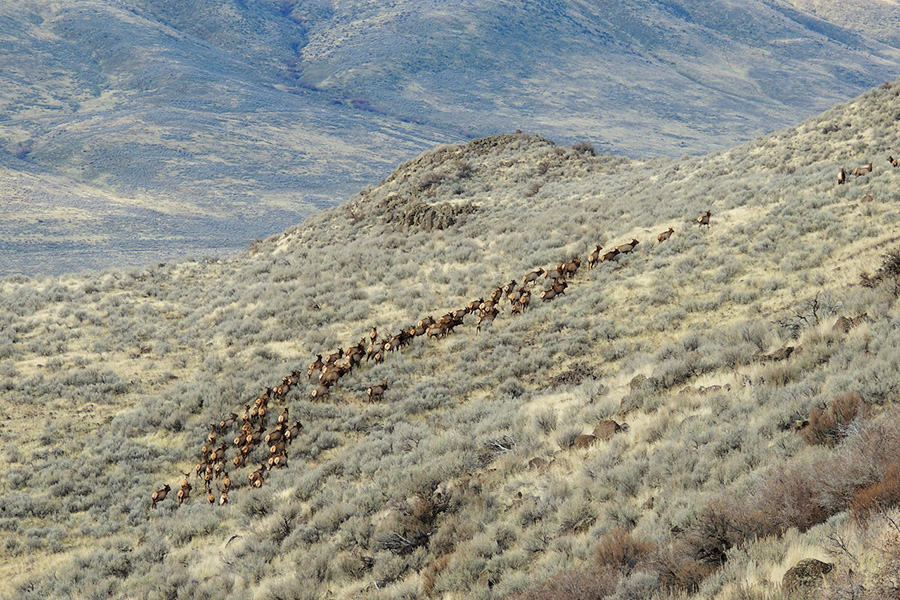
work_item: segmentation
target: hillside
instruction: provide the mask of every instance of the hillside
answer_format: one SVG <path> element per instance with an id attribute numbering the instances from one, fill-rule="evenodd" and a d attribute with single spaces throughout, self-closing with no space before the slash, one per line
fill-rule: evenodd
<path id="1" fill-rule="evenodd" d="M 187 261 L 91 275 L 0 280 L 0 431 L 5 459 L 0 465 L 0 596 L 12 598 L 76 597 L 221 598 L 785 598 L 799 595 L 780 584 L 785 573 L 801 559 L 816 558 L 835 565 L 826 578 L 812 583 L 816 598 L 883 598 L 895 592 L 897 493 L 898 292 L 898 171 L 886 160 L 899 146 L 900 82 L 893 82 L 797 125 L 718 154 L 638 162 L 517 132 L 438 148 L 404 164 L 384 181 L 229 260 Z M 508 305 L 478 332 L 473 313 L 444 337 L 420 336 L 379 363 L 364 361 L 315 400 L 304 372 L 315 356 L 353 345 L 375 326 L 382 337 L 456 309 L 533 270 L 622 245 L 639 239 L 633 251 L 589 269 L 583 262 L 562 295 L 546 303 L 538 299 L 548 280 L 534 284 L 531 307 L 513 316 Z M 229 474 L 233 482 L 226 505 L 210 506 L 195 468 L 213 424 L 236 415 L 215 440 L 230 439 L 257 397 L 297 369 L 302 372 L 284 400 L 269 399 L 268 432 L 284 408 L 303 425 L 287 450 L 288 466 L 265 471 L 260 489 L 249 488 L 249 476 L 268 455 L 261 446 Z M 836 174 L 871 162 L 873 170 L 837 186 Z M 181 507 L 175 496 L 186 472 L 194 489 Z M 366 390 L 384 380 L 389 385 L 381 398 L 368 403 Z M 170 495 L 151 509 L 151 493 L 166 484 Z M 671 226 L 673 237 L 659 244 L 655 236 Z M 223 485 L 221 476 L 211 486 L 217 502 Z M 694 220 L 710 210 L 708 230 Z M 853 321 L 834 330 L 840 315 Z"/>
<path id="2" fill-rule="evenodd" d="M 463 2 L 452 5 L 416 1 L 362 2 L 93 0 L 5 3 L 0 9 L 0 32 L 8 42 L 0 51 L 0 177 L 4 210 L 0 215 L 0 274 L 47 275 L 113 266 L 143 265 L 188 256 L 228 256 L 380 180 L 398 164 L 435 145 L 521 129 L 567 144 L 586 140 L 599 149 L 635 157 L 676 156 L 720 150 L 800 120 L 900 74 L 897 43 L 889 28 L 900 16 L 896 3 L 869 2 L 863 26 L 841 2 L 755 1 L 736 7 L 728 1 L 621 2 L 596 8 L 585 2 Z"/>

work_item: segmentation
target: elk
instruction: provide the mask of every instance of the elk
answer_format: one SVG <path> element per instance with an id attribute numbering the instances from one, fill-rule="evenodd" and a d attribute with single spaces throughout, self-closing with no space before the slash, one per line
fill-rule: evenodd
<path id="1" fill-rule="evenodd" d="M 589 255 L 588 260 L 588 267 L 592 269 L 598 264 L 600 259 L 602 247 L 601 245 L 597 244 L 593 252 Z"/>
<path id="2" fill-rule="evenodd" d="M 531 296 L 531 291 L 525 291 L 513 307 L 512 306 L 511 313 L 516 314 L 523 312 L 528 306 L 530 302 Z"/>
<path id="3" fill-rule="evenodd" d="M 611 251 L 606 253 L 601 256 L 599 262 L 606 262 L 614 260 L 618 255 L 620 253 L 618 249 L 614 249 Z"/>
<path id="4" fill-rule="evenodd" d="M 311 380 L 314 372 L 319 371 L 323 368 L 324 365 L 321 354 L 316 354 L 316 360 L 310 364 L 307 372 L 308 376 L 308 380 Z"/>
<path id="5" fill-rule="evenodd" d="M 710 222 L 711 212 L 707 209 L 706 213 L 697 217 L 696 221 L 698 224 L 698 226 L 704 226 L 710 227 Z"/>
<path id="6" fill-rule="evenodd" d="M 369 336 L 370 342 L 374 342 L 377 338 L 377 326 L 373 326 L 369 333 Z"/>
<path id="7" fill-rule="evenodd" d="M 846 181 L 846 176 L 847 178 L 846 172 L 844 168 L 841 168 L 838 174 L 837 183 L 839 185 L 843 185 Z"/>
<path id="8" fill-rule="evenodd" d="M 222 506 L 228 503 L 228 490 L 222 490 L 220 496 L 219 505 Z M 209 497 L 213 497 L 211 493 Z"/>
<path id="9" fill-rule="evenodd" d="M 223 488 L 223 492 L 227 494 L 227 493 L 230 489 L 231 485 L 231 481 L 226 471 L 222 482 Z"/>
<path id="10" fill-rule="evenodd" d="M 343 357 L 343 348 L 339 348 L 336 352 L 326 355 L 324 362 L 326 366 L 332 364 Z"/>
<path id="11" fill-rule="evenodd" d="M 191 484 L 185 479 L 182 483 L 181 487 L 177 494 L 178 500 L 180 505 L 189 498 L 190 491 L 192 490 Z"/>
<path id="12" fill-rule="evenodd" d="M 299 436 L 300 431 L 303 427 L 300 421 L 298 421 L 285 432 L 284 436 L 288 441 L 290 443 Z"/>
<path id="13" fill-rule="evenodd" d="M 383 379 L 381 384 L 373 386 L 367 388 L 366 393 L 368 397 L 368 402 L 374 402 L 377 400 L 381 400 L 383 393 L 388 389 L 388 383 L 386 379 Z"/>
<path id="14" fill-rule="evenodd" d="M 165 499 L 168 493 L 171 489 L 167 483 L 162 489 L 153 492 L 152 497 L 152 503 L 151 508 L 156 508 L 156 504 L 161 501 Z"/>
<path id="15" fill-rule="evenodd" d="M 336 368 L 330 369 L 326 367 L 320 375 L 319 380 L 320 384 L 329 386 L 335 383 L 344 375 L 345 371 L 340 368 Z"/>
<path id="16" fill-rule="evenodd" d="M 228 418 L 220 421 L 219 424 L 219 429 L 224 432 L 228 426 L 236 422 L 239 416 L 235 413 L 231 413 Z"/>
<path id="17" fill-rule="evenodd" d="M 279 416 L 277 420 L 278 425 L 279 424 L 286 424 L 288 420 L 289 416 L 289 408 L 285 407 L 281 414 Z"/>
<path id="18" fill-rule="evenodd" d="M 286 446 L 284 438 L 271 446 L 270 447 L 270 455 L 284 454 Z"/>
<path id="19" fill-rule="evenodd" d="M 209 458 L 209 462 L 212 463 L 218 462 L 224 460 L 224 459 L 227 446 L 224 442 L 218 449 L 210 454 Z"/>
<path id="20" fill-rule="evenodd" d="M 546 291 L 553 292 L 554 296 L 553 297 L 564 294 L 565 291 L 568 285 L 567 281 L 559 281 L 561 282 L 556 282 Z"/>
<path id="21" fill-rule="evenodd" d="M 574 276 L 580 266 L 581 262 L 581 258 L 575 258 L 573 261 L 562 263 L 559 267 L 564 277 L 570 277 Z"/>
<path id="22" fill-rule="evenodd" d="M 480 332 L 481 328 L 481 324 L 484 322 L 492 322 L 495 317 L 499 314 L 499 310 L 496 306 L 492 306 L 492 307 L 477 318 L 476 332 Z"/>
<path id="23" fill-rule="evenodd" d="M 267 465 L 262 462 L 260 468 L 250 473 L 248 477 L 251 486 L 258 488 L 262 486 L 263 480 L 263 473 L 267 470 Z"/>
<path id="24" fill-rule="evenodd" d="M 525 275 L 522 283 L 523 287 L 529 283 L 533 282 L 542 275 L 546 274 L 544 268 L 536 268 L 530 272 Z"/>
<path id="25" fill-rule="evenodd" d="M 856 177 L 862 176 L 872 172 L 873 166 L 871 161 L 865 166 L 857 167 L 853 170 L 852 174 Z"/>
<path id="26" fill-rule="evenodd" d="M 671 226 L 668 230 L 658 234 L 657 237 L 659 244 L 669 239 L 674 232 L 674 230 Z"/>
<path id="27" fill-rule="evenodd" d="M 266 435 L 265 440 L 266 444 L 275 444 L 283 438 L 284 433 L 282 429 L 277 429 Z"/>
<path id="28" fill-rule="evenodd" d="M 320 398 L 328 394 L 329 389 L 329 385 L 319 384 L 310 394 L 312 399 Z"/>
<path id="29" fill-rule="evenodd" d="M 888 156 L 888 160 L 892 166 L 892 167 L 896 167 L 900 164 L 900 160 L 896 159 L 892 156 Z"/>
<path id="30" fill-rule="evenodd" d="M 626 254 L 632 252 L 634 248 L 639 242 L 639 241 L 633 238 L 631 242 L 616 247 L 616 250 L 618 250 L 619 254 Z"/>

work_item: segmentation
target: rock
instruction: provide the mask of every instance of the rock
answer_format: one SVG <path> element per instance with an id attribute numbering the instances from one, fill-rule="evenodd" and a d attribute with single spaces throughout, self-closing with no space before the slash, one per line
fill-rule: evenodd
<path id="1" fill-rule="evenodd" d="M 782 588 L 788 590 L 792 590 L 817 584 L 823 577 L 833 569 L 834 565 L 820 561 L 816 559 L 805 559 L 800 561 L 785 573 L 782 582 Z"/>
<path id="2" fill-rule="evenodd" d="M 598 437 L 590 434 L 583 434 L 576 437 L 573 442 L 573 447 L 582 449 L 590 447 L 598 441 Z"/>
<path id="3" fill-rule="evenodd" d="M 545 459 L 541 457 L 535 457 L 528 461 L 528 466 L 530 469 L 543 470 L 549 465 L 549 462 Z"/>
<path id="4" fill-rule="evenodd" d="M 595 427 L 593 431 L 593 435 L 600 440 L 607 441 L 615 434 L 623 430 L 623 427 L 614 420 L 607 419 L 599 422 Z"/>

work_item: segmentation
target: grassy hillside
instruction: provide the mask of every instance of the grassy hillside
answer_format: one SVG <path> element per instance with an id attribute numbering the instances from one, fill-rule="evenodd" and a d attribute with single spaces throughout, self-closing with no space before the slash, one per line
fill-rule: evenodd
<path id="1" fill-rule="evenodd" d="M 0 279 L 0 370 L 3 460 L 0 470 L 1 587 L 2 597 L 295 598 L 683 598 L 777 598 L 798 596 L 781 579 L 800 559 L 818 558 L 834 565 L 827 577 L 812 581 L 814 598 L 890 597 L 897 560 L 897 391 L 899 171 L 886 160 L 900 145 L 895 123 L 900 110 L 900 83 L 893 82 L 794 127 L 721 153 L 693 158 L 634 161 L 519 133 L 437 148 L 403 165 L 383 182 L 228 261 L 190 261 L 76 277 Z M 476 331 L 474 314 L 442 339 L 418 337 L 380 363 L 362 362 L 317 400 L 303 374 L 284 400 L 270 400 L 267 432 L 285 406 L 304 426 L 288 450 L 289 466 L 265 471 L 261 488 L 250 488 L 249 476 L 267 456 L 261 446 L 236 470 L 227 505 L 210 506 L 195 468 L 212 424 L 249 409 L 260 394 L 312 360 L 367 336 L 374 325 L 382 337 L 459 308 L 532 270 L 624 244 L 638 238 L 634 252 L 577 272 L 563 295 L 547 303 L 537 298 L 547 279 L 534 284 L 532 306 L 516 316 L 505 303 L 495 320 Z M 836 174 L 871 162 L 873 171 L 837 186 Z M 388 387 L 380 401 L 367 402 L 366 389 L 386 379 Z M 186 472 L 194 488 L 181 507 L 175 495 Z M 151 493 L 166 484 L 173 490 L 152 510 Z M 708 209 L 712 214 L 708 231 L 694 220 Z M 843 331 L 832 328 L 839 316 L 855 319 Z M 660 245 L 655 235 L 671 227 L 676 233 Z M 230 424 L 214 443 L 237 435 Z M 212 482 L 218 500 L 222 477 Z"/>
<path id="2" fill-rule="evenodd" d="M 67 0 L 7 3 L 0 7 L 0 31 L 8 41 L 0 51 L 0 176 L 5 210 L 0 217 L 0 274 L 48 274 L 152 263 L 185 256 L 229 255 L 378 180 L 402 162 L 435 145 L 519 129 L 538 132 L 563 144 L 587 140 L 600 149 L 633 156 L 697 154 L 719 149 L 793 123 L 898 75 L 898 45 L 883 29 L 860 25 L 835 5 L 754 1 L 738 9 L 726 2 L 621 2 L 601 9 L 579 1 L 464 3 L 239 1 Z M 886 27 L 900 14 L 895 4 L 880 3 L 876 21 Z"/>

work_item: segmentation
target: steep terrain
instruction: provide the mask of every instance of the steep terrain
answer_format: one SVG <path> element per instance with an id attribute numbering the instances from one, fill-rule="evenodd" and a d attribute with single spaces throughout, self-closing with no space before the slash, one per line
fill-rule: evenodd
<path id="1" fill-rule="evenodd" d="M 521 129 L 564 143 L 587 141 L 602 150 L 639 157 L 696 154 L 724 148 L 798 121 L 899 74 L 897 41 L 887 32 L 900 13 L 894 2 L 866 7 L 866 25 L 836 2 L 699 2 L 695 1 L 592 3 L 574 1 L 488 2 L 359 2 L 98 0 L 7 2 L 0 9 L 0 32 L 7 41 L 0 50 L 0 195 L 0 273 L 50 274 L 163 261 L 180 256 L 227 256 L 378 180 L 400 163 L 437 144 Z"/>
<path id="2" fill-rule="evenodd" d="M 228 261 L 200 260 L 56 279 L 0 279 L 0 436 L 5 460 L 0 465 L 0 597 L 359 598 L 794 597 L 782 578 L 802 558 L 833 563 L 829 576 L 811 581 L 819 598 L 890 598 L 896 564 L 900 435 L 897 425 L 900 210 L 896 201 L 900 171 L 886 159 L 899 149 L 900 84 L 895 81 L 798 125 L 721 153 L 692 158 L 633 161 L 524 134 L 502 135 L 433 150 L 403 165 L 383 182 Z M 381 337 L 462 307 L 536 268 L 577 258 L 584 260 L 563 295 L 545 303 L 538 299 L 548 280 L 538 279 L 530 308 L 515 316 L 505 302 L 498 317 L 476 330 L 474 313 L 444 337 L 420 336 L 379 363 L 364 361 L 315 400 L 304 372 L 315 356 L 353 345 L 376 326 Z M 212 425 L 235 414 L 214 442 L 230 439 L 258 396 L 297 369 L 302 372 L 285 399 L 269 399 L 268 432 L 285 406 L 304 426 L 288 448 L 289 466 L 264 472 L 260 489 L 249 488 L 249 476 L 270 453 L 260 447 L 237 469 L 230 440 L 225 449 L 232 484 L 227 505 L 210 505 L 195 468 Z M 608 250 L 635 239 L 635 250 L 588 270 L 587 257 L 598 243 Z M 186 472 L 194 490 L 180 507 L 175 497 Z M 389 385 L 380 400 L 368 403 L 366 389 L 384 380 Z M 170 495 L 151 509 L 151 493 L 166 484 Z M 852 169 L 872 162 L 872 171 L 855 178 Z M 217 502 L 223 485 L 221 476 L 210 487 Z M 675 234 L 660 244 L 655 235 L 671 227 Z M 835 180 L 840 167 L 851 174 L 842 186 Z M 710 210 L 708 230 L 694 220 Z"/>

